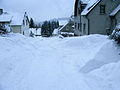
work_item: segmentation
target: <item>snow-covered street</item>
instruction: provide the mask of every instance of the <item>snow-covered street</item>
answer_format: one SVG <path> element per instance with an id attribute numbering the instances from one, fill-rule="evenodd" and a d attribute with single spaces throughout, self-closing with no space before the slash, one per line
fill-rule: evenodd
<path id="1" fill-rule="evenodd" d="M 62 39 L 58 37 L 44 38 L 40 37 L 34 38 L 29 38 L 19 34 L 10 34 L 4 37 L 0 36 L 0 90 L 120 90 L 119 85 L 120 87 L 120 48 L 116 45 L 114 41 L 108 39 L 108 37 L 103 35 L 93 35 L 78 37 L 64 38 Z"/>

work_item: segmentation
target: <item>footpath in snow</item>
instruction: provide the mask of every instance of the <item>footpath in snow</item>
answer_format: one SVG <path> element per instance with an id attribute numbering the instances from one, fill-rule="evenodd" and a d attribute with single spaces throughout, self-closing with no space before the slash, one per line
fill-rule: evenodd
<path id="1" fill-rule="evenodd" d="M 79 37 L 65 38 L 62 39 L 58 37 L 44 38 L 40 37 L 36 38 L 29 38 L 19 34 L 11 34 L 4 36 L 0 36 L 0 90 L 120 90 L 119 85 L 120 87 L 120 48 L 116 45 L 114 41 L 108 39 L 108 37 L 103 35 L 92 35 Z"/>

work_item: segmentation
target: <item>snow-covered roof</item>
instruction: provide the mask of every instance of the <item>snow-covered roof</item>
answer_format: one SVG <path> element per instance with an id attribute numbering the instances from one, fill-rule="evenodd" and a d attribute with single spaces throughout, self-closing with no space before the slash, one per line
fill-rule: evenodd
<path id="1" fill-rule="evenodd" d="M 23 17 L 24 16 L 18 13 L 13 13 L 15 14 L 10 13 L 12 14 L 13 18 L 12 17 L 11 25 L 22 25 Z"/>
<path id="2" fill-rule="evenodd" d="M 2 13 L 4 14 L 0 15 L 0 22 L 10 22 L 12 18 L 12 16 L 6 13 Z"/>
<path id="3" fill-rule="evenodd" d="M 67 23 L 63 25 L 59 30 L 60 31 L 70 22 L 65 22 Z"/>
<path id="4" fill-rule="evenodd" d="M 58 35 L 59 33 L 59 29 L 54 29 L 53 33 L 54 35 Z"/>
<path id="5" fill-rule="evenodd" d="M 87 4 L 89 0 L 80 0 L 83 2 L 81 3 Z"/>
<path id="6" fill-rule="evenodd" d="M 86 7 L 82 12 L 81 15 L 87 15 L 98 3 L 102 0 L 91 0 L 89 1 L 88 2 L 88 3 Z"/>
<path id="7" fill-rule="evenodd" d="M 68 24 L 68 20 L 59 20 L 59 25 L 62 26 L 64 26 L 67 22 Z"/>
<path id="8" fill-rule="evenodd" d="M 110 12 L 110 16 L 113 16 L 117 14 L 120 10 L 120 5 L 119 3 L 118 7 L 113 10 L 111 14 Z"/>

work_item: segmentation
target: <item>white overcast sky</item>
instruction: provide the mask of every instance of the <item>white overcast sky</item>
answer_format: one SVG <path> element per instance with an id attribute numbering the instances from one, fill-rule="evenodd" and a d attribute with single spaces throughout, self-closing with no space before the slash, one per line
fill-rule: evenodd
<path id="1" fill-rule="evenodd" d="M 5 11 L 12 12 L 25 13 L 23 12 L 27 11 L 29 16 L 34 18 L 36 20 L 40 21 L 50 19 L 61 17 L 69 17 L 73 12 L 74 0 L 0 0 L 0 8 L 3 8 Z"/>

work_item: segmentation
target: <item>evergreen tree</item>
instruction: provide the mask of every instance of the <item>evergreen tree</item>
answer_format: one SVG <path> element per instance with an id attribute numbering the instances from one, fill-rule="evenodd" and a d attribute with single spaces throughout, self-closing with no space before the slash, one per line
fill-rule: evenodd
<path id="1" fill-rule="evenodd" d="M 35 26 L 33 19 L 31 17 L 30 22 L 29 28 L 30 26 L 30 28 L 34 28 Z"/>
<path id="2" fill-rule="evenodd" d="M 50 20 L 48 24 L 48 30 L 51 37 L 52 35 L 52 26 Z"/>
<path id="3" fill-rule="evenodd" d="M 57 19 L 57 29 L 59 26 L 59 21 Z"/>
<path id="4" fill-rule="evenodd" d="M 59 27 L 59 22 L 57 21 L 47 21 L 43 22 L 43 24 L 41 28 L 41 35 L 44 36 L 48 37 L 52 36 L 52 34 L 54 30 L 55 29 Z"/>
<path id="5" fill-rule="evenodd" d="M 48 37 L 49 36 L 49 32 L 48 27 L 49 29 L 48 25 L 48 21 L 45 21 L 42 26 L 41 31 L 41 35 L 44 36 Z"/>

